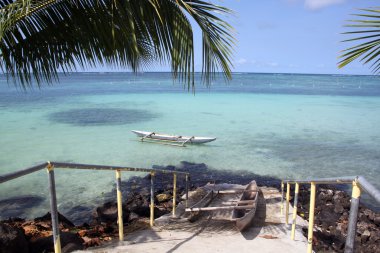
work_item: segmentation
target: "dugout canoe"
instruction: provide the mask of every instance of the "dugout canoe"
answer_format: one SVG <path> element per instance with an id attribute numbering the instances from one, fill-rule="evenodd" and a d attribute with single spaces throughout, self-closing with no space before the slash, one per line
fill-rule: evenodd
<path id="1" fill-rule="evenodd" d="M 256 181 L 251 181 L 243 192 L 243 193 L 240 199 L 237 203 L 235 209 L 233 209 L 232 216 L 232 220 L 234 220 L 239 231 L 242 231 L 248 227 L 252 222 L 254 218 L 258 203 L 259 190 L 257 186 Z M 245 209 L 244 206 L 250 207 L 246 209 Z"/>

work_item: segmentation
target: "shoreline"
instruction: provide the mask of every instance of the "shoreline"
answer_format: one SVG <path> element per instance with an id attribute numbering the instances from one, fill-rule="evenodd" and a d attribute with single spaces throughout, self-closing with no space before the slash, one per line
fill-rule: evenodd
<path id="1" fill-rule="evenodd" d="M 189 189 L 194 189 L 202 186 L 208 183 L 213 183 L 248 184 L 253 177 L 259 186 L 269 186 L 281 190 L 281 179 L 271 176 L 259 175 L 246 170 L 233 171 L 214 169 L 203 163 L 194 163 L 182 161 L 177 165 L 169 165 L 165 166 L 159 165 L 153 165 L 152 168 L 173 171 L 187 172 L 190 173 Z M 116 189 L 114 184 L 111 189 L 102 193 L 102 196 L 88 200 L 86 204 L 80 203 L 76 204 L 68 200 L 64 201 L 60 204 L 63 209 L 62 213 L 76 225 L 80 225 L 84 223 L 90 223 L 95 209 L 99 206 L 105 203 L 114 201 L 116 198 Z M 43 197 L 36 195 L 22 195 L 0 200 L 0 212 L 6 220 L 9 217 L 19 217 L 25 218 L 29 208 L 39 208 L 44 201 Z M 126 179 L 122 180 L 121 185 L 122 194 L 125 201 L 131 193 L 141 192 L 146 193 L 150 192 L 150 175 L 141 176 L 133 176 Z M 171 188 L 174 180 L 172 176 L 157 174 L 155 178 L 155 190 L 158 194 Z M 361 198 L 361 204 L 375 212 L 380 212 L 380 206 L 375 202 L 371 202 L 371 199 L 364 192 Z M 178 175 L 177 183 L 178 191 L 184 191 L 185 188 L 184 177 Z M 350 195 L 351 187 L 344 185 L 335 185 L 332 189 L 342 190 Z M 27 217 L 31 219 L 37 216 L 41 216 L 45 213 L 33 216 Z M 294 195 L 294 190 L 292 190 L 290 195 Z"/>
<path id="2" fill-rule="evenodd" d="M 115 200 L 116 191 L 115 187 L 109 192 L 105 193 L 105 199 L 110 200 L 90 212 L 89 217 L 91 222 L 74 225 L 72 217 L 66 218 L 63 214 L 59 217 L 63 249 L 67 247 L 64 252 L 103 245 L 118 237 L 116 220 L 117 216 L 117 208 Z M 350 198 L 341 187 L 318 187 L 317 195 L 316 218 L 315 247 L 320 250 L 335 250 L 339 253 L 344 243 L 344 237 L 347 225 L 349 202 Z M 280 189 L 281 180 L 267 176 L 261 176 L 245 171 L 237 171 L 233 172 L 209 169 L 206 164 L 201 164 L 182 162 L 177 166 L 153 166 L 154 169 L 161 169 L 187 172 L 191 172 L 192 176 L 189 186 L 189 190 L 194 190 L 208 183 L 248 184 L 252 179 L 256 180 L 259 187 L 266 186 Z M 121 186 L 123 199 L 123 219 L 126 233 L 149 227 L 150 174 L 144 177 L 132 177 L 122 182 Z M 42 249 L 52 249 L 50 214 L 46 214 L 42 217 L 30 220 L 16 218 L 0 221 L 0 228 L 11 230 L 24 237 L 24 245 L 28 245 L 29 249 L 38 249 L 37 251 L 31 250 L 27 252 L 37 252 Z M 367 249 L 374 243 L 380 244 L 380 214 L 372 211 L 361 204 L 358 221 L 357 244 Z M 172 211 L 172 193 L 173 183 L 172 178 L 157 173 L 155 177 L 155 219 Z M 308 187 L 301 187 L 298 210 L 298 214 L 307 220 L 309 191 Z M 181 177 L 177 178 L 177 203 L 181 202 L 181 198 L 185 193 L 185 180 Z M 341 229 L 335 229 L 331 227 L 338 227 Z M 83 218 L 83 213 L 78 216 Z M 335 245 L 333 249 L 331 245 Z"/>

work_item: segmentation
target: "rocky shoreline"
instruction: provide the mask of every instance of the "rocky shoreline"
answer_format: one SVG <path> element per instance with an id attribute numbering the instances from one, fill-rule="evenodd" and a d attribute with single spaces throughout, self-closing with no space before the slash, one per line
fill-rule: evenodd
<path id="1" fill-rule="evenodd" d="M 347 236 L 348 221 L 349 217 L 350 201 L 351 197 L 344 191 L 331 186 L 324 185 L 317 187 L 314 228 L 313 241 L 313 250 L 317 252 L 344 252 L 345 241 Z M 357 231 L 355 241 L 355 252 L 380 252 L 380 213 L 375 212 L 361 204 L 359 208 L 357 227 Z M 300 187 L 299 200 L 297 207 L 298 214 L 308 221 L 309 212 L 310 190 L 308 187 Z M 304 235 L 307 237 L 307 228 L 303 228 Z"/>
<path id="2" fill-rule="evenodd" d="M 343 252 L 348 220 L 348 213 L 350 197 L 342 190 L 329 187 L 318 187 L 314 239 L 313 244 L 316 252 Z M 90 214 L 89 222 L 76 226 L 60 213 L 59 220 L 61 238 L 62 252 L 69 252 L 94 246 L 101 245 L 118 238 L 117 221 L 117 207 L 115 201 L 115 187 L 111 192 L 105 193 L 105 198 L 110 200 L 98 207 Z M 50 213 L 48 213 L 42 217 L 31 220 L 26 220 L 19 218 L 11 218 L 0 222 L 0 252 L 19 252 L 26 253 L 53 252 L 53 243 L 51 229 Z M 122 182 L 121 186 L 123 199 L 123 219 L 126 233 L 149 227 L 150 175 L 143 177 L 134 177 Z M 246 184 L 255 179 L 259 186 L 271 186 L 280 189 L 280 180 L 272 177 L 260 176 L 250 172 L 242 171 L 231 172 L 211 169 L 206 165 L 185 162 L 181 162 L 178 166 L 153 166 L 153 168 L 177 171 L 190 172 L 192 176 L 189 186 L 191 191 L 209 182 L 214 183 L 223 183 Z M 361 205 L 358 221 L 358 227 L 356 241 L 356 252 L 380 252 L 380 215 Z M 172 177 L 158 173 L 155 177 L 155 218 L 170 212 L 172 208 L 172 192 L 173 184 Z M 309 189 L 301 186 L 298 209 L 299 215 L 308 219 Z M 185 181 L 183 176 L 178 176 L 177 185 L 177 204 L 185 191 Z"/>

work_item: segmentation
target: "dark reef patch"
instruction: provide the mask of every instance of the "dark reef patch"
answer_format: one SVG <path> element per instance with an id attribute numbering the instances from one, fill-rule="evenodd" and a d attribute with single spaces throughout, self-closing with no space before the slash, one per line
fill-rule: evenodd
<path id="1" fill-rule="evenodd" d="M 42 197 L 33 195 L 24 195 L 22 196 L 13 197 L 6 199 L 4 199 L 0 200 L 0 217 L 2 218 L 15 217 L 23 217 L 28 213 L 28 209 L 34 207 L 38 206 L 42 203 L 44 199 Z"/>
<path id="2" fill-rule="evenodd" d="M 156 118 L 160 115 L 145 110 L 129 109 L 107 108 L 87 108 L 85 109 L 74 109 L 66 111 L 62 111 L 49 114 L 48 119 L 54 122 L 68 124 L 76 126 L 94 126 L 117 125 L 121 125 L 142 122 L 151 120 Z"/>

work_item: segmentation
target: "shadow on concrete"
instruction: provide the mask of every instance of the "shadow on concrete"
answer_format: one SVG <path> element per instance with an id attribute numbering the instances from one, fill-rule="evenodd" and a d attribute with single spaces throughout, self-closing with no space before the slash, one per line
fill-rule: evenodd
<path id="1" fill-rule="evenodd" d="M 200 234 L 207 228 L 207 224 L 211 222 L 212 217 L 211 214 L 204 224 L 203 223 L 201 227 L 200 225 L 200 229 L 190 237 L 174 246 L 173 248 L 167 251 L 167 253 L 171 253 L 175 251 L 181 247 L 182 245 L 191 240 Z"/>

